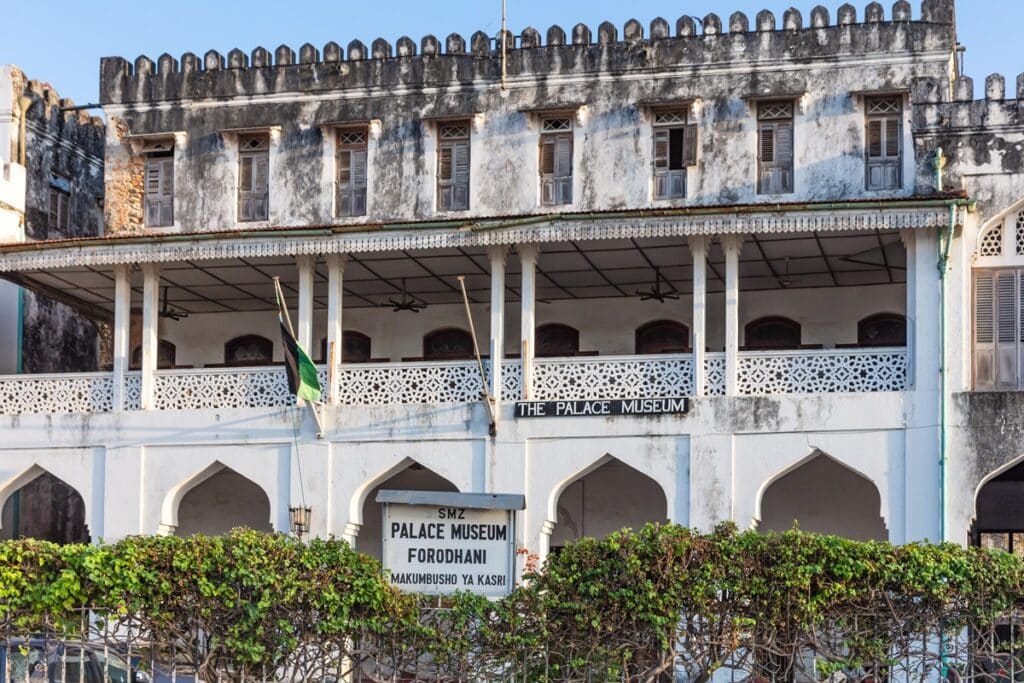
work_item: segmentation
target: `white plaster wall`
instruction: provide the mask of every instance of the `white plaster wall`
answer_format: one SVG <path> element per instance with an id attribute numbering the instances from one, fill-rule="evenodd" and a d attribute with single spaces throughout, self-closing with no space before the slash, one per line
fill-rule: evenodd
<path id="1" fill-rule="evenodd" d="M 2 280 L 0 284 L 0 375 L 16 374 L 18 368 L 18 355 L 20 351 L 20 289 L 15 285 Z"/>
<path id="2" fill-rule="evenodd" d="M 857 342 L 857 322 L 863 318 L 880 312 L 906 312 L 906 286 L 901 284 L 858 287 L 741 292 L 739 308 L 741 332 L 745 324 L 763 316 L 782 315 L 802 324 L 803 343 L 830 346 Z M 576 300 L 562 300 L 536 304 L 537 325 L 556 322 L 571 325 L 579 330 L 581 351 L 598 351 L 603 355 L 633 354 L 635 329 L 650 321 L 671 318 L 692 327 L 692 298 L 684 295 L 678 300 L 663 304 L 631 298 Z M 394 312 L 389 308 L 354 308 L 343 311 L 344 327 L 371 336 L 372 357 L 394 361 L 422 357 L 422 336 L 444 326 L 469 330 L 463 305 L 435 305 L 416 313 Z M 260 334 L 275 342 L 275 360 L 283 360 L 279 328 L 275 311 L 246 313 L 193 315 L 178 322 L 161 318 L 161 337 L 177 345 L 177 364 L 200 366 L 210 363 L 222 363 L 224 342 L 243 334 Z M 724 349 L 724 295 L 708 295 L 708 344 L 712 350 Z M 505 353 L 518 354 L 520 319 L 519 302 L 507 300 Z M 474 321 L 483 354 L 489 337 L 489 304 L 472 305 Z M 320 341 L 326 334 L 326 312 L 322 309 L 314 311 L 313 358 L 319 360 Z"/>

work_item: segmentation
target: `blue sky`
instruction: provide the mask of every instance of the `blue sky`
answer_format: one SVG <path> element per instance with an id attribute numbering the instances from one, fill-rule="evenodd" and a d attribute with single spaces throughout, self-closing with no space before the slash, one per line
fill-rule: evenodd
<path id="1" fill-rule="evenodd" d="M 164 51 L 178 56 L 188 50 L 200 55 L 212 47 L 225 54 L 236 46 L 248 52 L 259 44 L 271 50 L 284 42 L 296 49 L 308 41 L 319 47 L 332 40 L 344 45 L 356 37 L 367 44 L 380 35 L 392 41 L 405 34 L 418 40 L 430 32 L 441 38 L 454 31 L 467 36 L 479 29 L 493 35 L 500 25 L 500 0 L 467 0 L 432 2 L 421 0 L 394 0 L 367 2 L 348 0 L 303 0 L 299 2 L 241 2 L 178 0 L 167 2 L 120 0 L 89 2 L 78 0 L 18 2 L 16 21 L 9 10 L 0 25 L 0 63 L 16 63 L 32 78 L 49 82 L 63 95 L 81 104 L 97 101 L 99 57 L 116 54 L 131 59 L 142 53 L 154 59 Z M 702 16 L 713 10 L 726 20 L 731 11 L 743 10 L 752 18 L 760 9 L 768 8 L 779 15 L 792 4 L 803 12 L 806 22 L 815 0 L 636 0 L 613 2 L 606 0 L 509 0 L 509 28 L 516 32 L 529 25 L 542 31 L 555 22 L 567 29 L 581 20 L 594 28 L 606 18 L 620 27 L 633 16 L 646 25 L 657 15 L 673 21 L 681 14 Z M 967 47 L 966 73 L 974 78 L 978 93 L 986 75 L 996 72 L 1006 74 L 1008 94 L 1015 92 L 1016 73 L 1024 72 L 1024 50 L 1019 49 L 1024 18 L 1024 0 L 958 0 L 959 38 Z M 834 17 L 840 0 L 827 1 Z M 856 1 L 860 16 L 868 0 Z M 888 17 L 893 0 L 884 0 Z M 920 0 L 912 0 L 917 15 Z"/>

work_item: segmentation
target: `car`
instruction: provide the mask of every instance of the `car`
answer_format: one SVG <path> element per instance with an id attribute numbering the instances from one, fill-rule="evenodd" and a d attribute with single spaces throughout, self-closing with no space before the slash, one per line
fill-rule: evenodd
<path id="1" fill-rule="evenodd" d="M 121 656 L 100 645 L 71 641 L 64 641 L 40 638 L 16 638 L 0 643 L 0 683 L 44 682 L 49 683 L 150 683 L 151 678 L 145 671 L 132 670 Z M 5 679 L 8 671 L 11 680 Z"/>

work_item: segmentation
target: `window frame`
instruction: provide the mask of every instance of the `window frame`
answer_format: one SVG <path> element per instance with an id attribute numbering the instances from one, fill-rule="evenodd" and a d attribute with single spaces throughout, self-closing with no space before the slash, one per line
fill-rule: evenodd
<path id="1" fill-rule="evenodd" d="M 366 216 L 368 212 L 369 138 L 369 126 L 341 127 L 335 131 L 335 151 L 334 158 L 335 164 L 334 185 L 335 197 L 334 216 L 340 218 L 346 218 Z M 343 183 L 342 176 L 347 171 L 348 181 Z M 359 161 L 361 157 L 362 162 L 361 179 L 359 173 Z M 347 154 L 348 159 L 347 164 L 342 161 Z"/>
<path id="2" fill-rule="evenodd" d="M 470 209 L 472 123 L 468 121 L 455 120 L 437 122 L 436 177 L 436 210 L 440 212 L 466 211 Z M 459 154 L 464 154 L 464 161 L 460 164 Z M 443 172 L 447 163 L 448 173 Z M 460 166 L 462 170 L 460 179 Z"/>
<path id="3" fill-rule="evenodd" d="M 270 133 L 244 133 L 238 135 L 237 217 L 239 222 L 263 222 L 269 220 L 270 185 L 269 181 L 270 169 Z M 260 161 L 264 164 L 262 188 L 256 188 Z M 245 188 L 244 178 L 249 175 L 249 189 Z M 260 211 L 255 210 L 257 206 L 261 207 Z"/>
<path id="4" fill-rule="evenodd" d="M 689 106 L 655 109 L 652 113 L 652 137 L 653 199 L 657 201 L 683 199 L 687 197 L 687 177 L 689 168 L 696 165 L 697 126 L 690 120 L 691 109 Z M 678 156 L 679 168 L 673 168 L 673 147 L 678 144 Z M 661 144 L 665 146 L 664 154 L 658 150 Z M 673 134 L 678 134 L 678 143 L 673 138 Z M 664 162 L 664 166 L 659 166 L 660 162 Z"/>
<path id="5" fill-rule="evenodd" d="M 758 318 L 747 323 L 744 327 L 744 345 L 742 350 L 749 351 L 783 351 L 798 350 L 802 344 L 802 326 L 798 321 L 782 316 L 772 315 Z M 764 325 L 776 325 L 789 327 L 791 332 L 796 331 L 796 342 L 784 344 L 766 344 L 759 342 L 755 344 L 751 344 L 751 332 Z"/>
<path id="6" fill-rule="evenodd" d="M 904 108 L 902 96 L 873 96 L 865 98 L 865 187 L 867 191 L 888 191 L 901 189 L 903 182 L 903 155 L 904 147 L 903 132 L 904 128 L 903 115 Z M 878 126 L 877 154 L 873 154 L 873 128 Z M 875 169 L 882 172 L 882 182 L 872 182 L 872 173 Z M 891 151 L 895 139 L 895 153 Z"/>
<path id="7" fill-rule="evenodd" d="M 174 176 L 175 162 L 173 150 L 145 152 L 144 200 L 143 217 L 145 227 L 172 227 L 174 223 Z M 151 185 L 150 174 L 155 167 L 158 177 L 157 182 L 157 192 L 151 192 Z M 151 221 L 151 215 L 155 204 L 157 219 Z"/>
<path id="8" fill-rule="evenodd" d="M 259 367 L 272 365 L 274 356 L 274 345 L 272 340 L 257 334 L 242 334 L 228 340 L 224 345 L 224 365 L 228 367 Z M 265 349 L 269 348 L 269 356 L 265 359 L 256 361 L 238 360 L 231 360 L 232 353 L 239 347 L 247 343 L 253 343 Z"/>
<path id="9" fill-rule="evenodd" d="M 634 355 L 692 354 L 691 341 L 691 331 L 687 324 L 671 319 L 656 319 L 643 324 L 636 328 L 634 332 Z M 647 350 L 647 347 L 655 345 L 652 340 L 644 338 L 648 334 L 661 329 L 668 329 L 682 333 L 683 344 L 676 346 L 659 345 L 659 350 Z"/>
<path id="10" fill-rule="evenodd" d="M 69 230 L 71 224 L 70 220 L 72 196 L 72 181 L 69 177 L 51 170 L 49 175 L 47 224 L 48 230 L 55 230 L 65 232 Z"/>
<path id="11" fill-rule="evenodd" d="M 971 299 L 972 325 L 972 367 L 973 387 L 975 391 L 1024 391 L 1024 267 L 1007 265 L 1002 267 L 975 268 L 972 272 Z M 987 292 L 983 294 L 981 288 L 987 280 Z M 1007 282 L 1008 286 L 1001 290 L 1001 282 Z"/>
<path id="12" fill-rule="evenodd" d="M 561 206 L 572 205 L 574 200 L 574 179 L 575 127 L 572 114 L 551 114 L 543 115 L 540 121 L 540 130 L 538 155 L 539 198 L 541 206 Z M 546 171 L 546 150 L 549 146 L 551 150 L 550 171 Z"/>
<path id="13" fill-rule="evenodd" d="M 783 99 L 761 101 L 757 102 L 757 195 L 767 195 L 793 194 L 795 190 L 795 106 L 794 100 Z M 788 138 L 788 159 L 784 158 L 780 159 L 780 138 L 780 133 L 785 133 Z M 767 160 L 768 139 L 765 134 L 771 130 L 771 161 Z"/>

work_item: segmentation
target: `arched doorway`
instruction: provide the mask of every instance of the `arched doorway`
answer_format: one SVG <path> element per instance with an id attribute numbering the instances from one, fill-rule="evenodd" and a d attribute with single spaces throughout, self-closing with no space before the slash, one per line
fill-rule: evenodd
<path id="1" fill-rule="evenodd" d="M 790 530 L 796 523 L 802 531 L 834 535 L 862 541 L 874 540 L 883 541 L 888 540 L 888 532 L 881 514 L 881 499 L 879 491 L 871 481 L 826 455 L 819 454 L 772 482 L 762 495 L 760 520 L 756 528 L 762 532 Z"/>
<path id="2" fill-rule="evenodd" d="M 649 523 L 667 522 L 667 500 L 663 489 L 656 481 L 618 460 L 611 457 L 607 462 L 567 485 L 560 493 L 557 504 L 557 522 L 551 534 L 550 549 L 554 553 L 567 543 L 586 537 L 602 538 L 623 528 L 639 529 Z"/>
<path id="3" fill-rule="evenodd" d="M 260 486 L 229 468 L 223 467 L 187 491 L 181 499 L 178 509 L 178 523 L 174 534 L 178 536 L 187 536 L 195 534 L 218 535 L 224 534 L 237 527 L 246 527 L 257 531 L 272 532 L 270 505 L 269 498 Z"/>
<path id="4" fill-rule="evenodd" d="M 973 545 L 1004 550 L 1024 557 L 1024 462 L 1021 462 L 988 481 L 978 492 L 976 503 L 976 517 L 972 528 L 971 539 Z"/>
<path id="5" fill-rule="evenodd" d="M 0 540 L 30 538 L 64 544 L 91 542 L 90 533 L 87 526 L 85 504 L 80 494 L 67 483 L 46 471 L 42 472 L 9 496 L 0 512 Z"/>
<path id="6" fill-rule="evenodd" d="M 417 463 L 413 463 L 374 488 L 367 494 L 362 507 L 362 525 L 356 539 L 355 548 L 359 551 L 380 559 L 382 558 L 382 515 L 381 504 L 375 501 L 379 490 L 399 490 L 457 492 L 458 488 L 446 479 Z"/>

